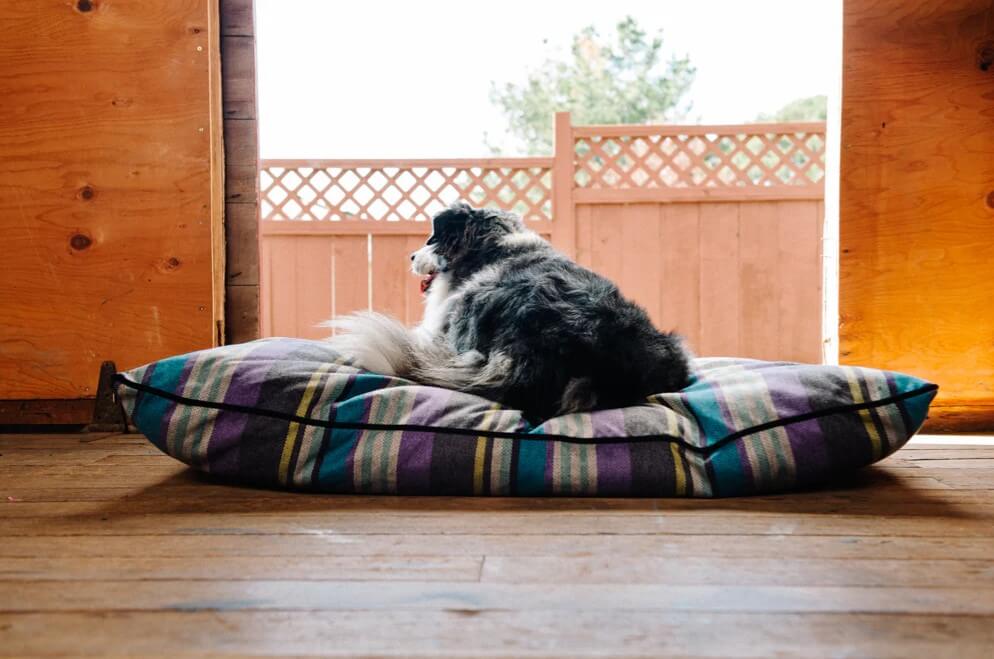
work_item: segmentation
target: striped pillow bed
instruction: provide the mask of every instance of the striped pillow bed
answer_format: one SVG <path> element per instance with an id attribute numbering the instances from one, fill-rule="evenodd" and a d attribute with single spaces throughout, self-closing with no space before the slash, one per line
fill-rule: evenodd
<path id="1" fill-rule="evenodd" d="M 217 348 L 164 359 L 115 376 L 116 392 L 135 425 L 161 450 L 197 469 L 238 482 L 308 491 L 377 494 L 537 496 L 733 496 L 781 491 L 818 484 L 881 459 L 901 447 L 922 424 L 938 387 L 908 375 L 872 369 L 721 358 L 696 359 L 693 384 L 679 393 L 655 395 L 638 406 L 557 417 L 532 427 L 517 412 L 478 397 L 358 370 L 322 342 L 279 338 Z"/>

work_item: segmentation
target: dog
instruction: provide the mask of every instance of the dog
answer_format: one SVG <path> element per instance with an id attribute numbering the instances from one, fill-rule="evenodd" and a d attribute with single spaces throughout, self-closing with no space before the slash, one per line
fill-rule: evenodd
<path id="1" fill-rule="evenodd" d="M 679 335 L 658 331 L 642 308 L 624 297 L 613 282 L 571 261 L 525 225 L 517 214 L 494 209 L 476 209 L 461 201 L 433 216 L 432 233 L 425 245 L 411 255 L 413 272 L 421 276 L 425 307 L 422 323 L 410 329 L 395 320 L 376 313 L 360 313 L 327 323 L 341 332 L 330 339 L 336 348 L 366 370 L 476 394 L 522 411 L 527 420 L 539 421 L 563 414 L 639 404 L 649 395 L 683 389 L 690 380 L 690 355 Z"/>

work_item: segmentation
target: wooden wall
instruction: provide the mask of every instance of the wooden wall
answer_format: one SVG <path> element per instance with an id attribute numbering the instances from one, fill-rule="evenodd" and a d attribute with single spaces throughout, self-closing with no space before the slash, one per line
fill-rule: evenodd
<path id="1" fill-rule="evenodd" d="M 226 341 L 230 343 L 252 340 L 259 337 L 259 255 L 257 175 L 258 143 L 253 0 L 220 0 L 221 20 L 221 51 L 223 78 L 223 103 L 225 146 L 225 224 L 227 264 L 225 282 L 226 304 Z"/>
<path id="2" fill-rule="evenodd" d="M 125 369 L 171 354 L 216 345 L 222 327 L 220 194 L 221 174 L 217 5 L 209 0 L 36 0 L 0 6 L 0 233 L 4 243 L 0 293 L 0 423 L 19 422 L 18 410 L 38 411 L 27 400 L 84 400 L 94 396 L 100 362 L 111 359 Z M 67 415 L 34 415 L 33 421 L 88 422 L 88 405 L 73 403 Z"/>
<path id="3" fill-rule="evenodd" d="M 847 0 L 845 4 L 840 223 L 840 357 L 843 362 L 908 371 L 941 384 L 930 425 L 933 429 L 994 429 L 994 3 L 988 0 Z"/>

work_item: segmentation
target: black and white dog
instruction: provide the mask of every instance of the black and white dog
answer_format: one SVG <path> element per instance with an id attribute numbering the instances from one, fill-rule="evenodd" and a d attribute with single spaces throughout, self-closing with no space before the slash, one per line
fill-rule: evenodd
<path id="1" fill-rule="evenodd" d="M 574 263 L 525 226 L 519 216 L 498 210 L 474 208 L 460 202 L 434 216 L 432 236 L 411 257 L 414 272 L 423 276 L 422 291 L 427 294 L 423 322 L 413 330 L 380 314 L 363 313 L 332 321 L 329 325 L 345 332 L 330 340 L 366 370 L 404 377 L 420 383 L 472 392 L 523 411 L 527 419 L 538 421 L 564 413 L 638 404 L 651 394 L 680 390 L 689 382 L 689 356 L 678 336 L 656 330 L 643 309 L 623 297 L 614 283 Z"/>

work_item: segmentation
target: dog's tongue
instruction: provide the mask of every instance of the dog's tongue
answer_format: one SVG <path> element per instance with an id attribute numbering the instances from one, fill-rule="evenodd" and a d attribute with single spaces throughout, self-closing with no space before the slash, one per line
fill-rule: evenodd
<path id="1" fill-rule="evenodd" d="M 423 295 L 428 291 L 430 287 L 432 282 L 436 275 L 436 273 L 431 273 L 422 279 L 420 283 L 420 290 Z"/>

